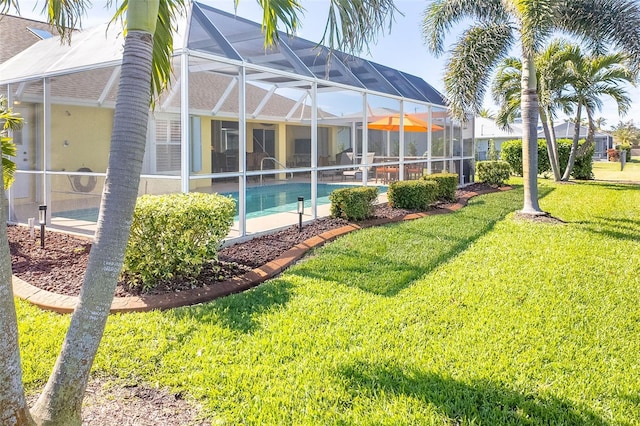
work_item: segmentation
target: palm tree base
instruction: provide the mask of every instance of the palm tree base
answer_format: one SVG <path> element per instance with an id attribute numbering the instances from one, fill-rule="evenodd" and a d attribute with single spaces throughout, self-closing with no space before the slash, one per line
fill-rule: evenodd
<path id="1" fill-rule="evenodd" d="M 545 216 L 549 216 L 551 215 L 547 212 L 537 210 L 529 209 L 526 210 L 524 209 L 516 212 L 516 215 L 520 216 L 537 217 Z"/>

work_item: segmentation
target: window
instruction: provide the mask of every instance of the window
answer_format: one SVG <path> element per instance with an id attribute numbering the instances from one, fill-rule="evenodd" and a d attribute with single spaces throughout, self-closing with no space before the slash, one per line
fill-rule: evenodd
<path id="1" fill-rule="evenodd" d="M 181 166 L 181 124 L 179 118 L 174 119 L 164 118 L 158 118 L 155 122 L 155 171 L 158 173 L 167 173 L 180 172 Z"/>

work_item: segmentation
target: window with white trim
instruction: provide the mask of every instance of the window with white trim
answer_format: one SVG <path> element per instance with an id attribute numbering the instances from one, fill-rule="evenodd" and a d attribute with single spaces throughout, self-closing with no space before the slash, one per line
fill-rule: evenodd
<path id="1" fill-rule="evenodd" d="M 160 173 L 179 173 L 181 168 L 181 123 L 179 117 L 174 118 L 176 119 L 162 117 L 155 120 L 155 137 L 154 141 L 155 149 L 155 172 Z"/>

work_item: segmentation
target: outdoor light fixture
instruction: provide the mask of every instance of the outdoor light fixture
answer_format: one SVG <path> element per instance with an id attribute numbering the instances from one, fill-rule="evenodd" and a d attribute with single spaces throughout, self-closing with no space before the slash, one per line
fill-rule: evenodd
<path id="1" fill-rule="evenodd" d="M 40 230 L 41 248 L 45 248 L 45 234 L 46 216 L 47 206 L 45 205 L 40 205 L 39 208 L 39 218 Z"/>
<path id="2" fill-rule="evenodd" d="M 304 198 L 302 197 L 298 197 L 297 207 L 297 211 L 299 216 L 299 232 L 301 232 L 302 228 L 302 216 L 304 213 Z"/>

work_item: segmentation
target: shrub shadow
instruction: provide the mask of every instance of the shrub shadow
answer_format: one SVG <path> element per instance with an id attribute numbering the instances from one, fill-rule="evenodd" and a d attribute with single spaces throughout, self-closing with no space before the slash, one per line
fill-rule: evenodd
<path id="1" fill-rule="evenodd" d="M 411 368 L 359 362 L 339 367 L 338 374 L 345 379 L 348 390 L 359 397 L 379 398 L 388 395 L 401 395 L 414 398 L 425 404 L 432 404 L 446 419 L 446 424 L 480 424 L 493 425 L 508 424 L 541 425 L 608 425 L 603 419 L 587 408 L 577 406 L 566 400 L 557 397 L 517 392 L 499 383 L 484 379 L 478 379 L 466 382 Z"/>
<path id="2" fill-rule="evenodd" d="M 266 312 L 276 308 L 285 306 L 291 298 L 290 290 L 292 286 L 288 281 L 281 279 L 274 279 L 250 290 L 220 298 L 208 303 L 187 307 L 174 309 L 166 312 L 166 315 L 173 316 L 176 320 L 187 319 L 192 319 L 202 323 L 217 323 L 226 328 L 245 333 L 250 333 L 258 327 L 258 318 Z"/>

